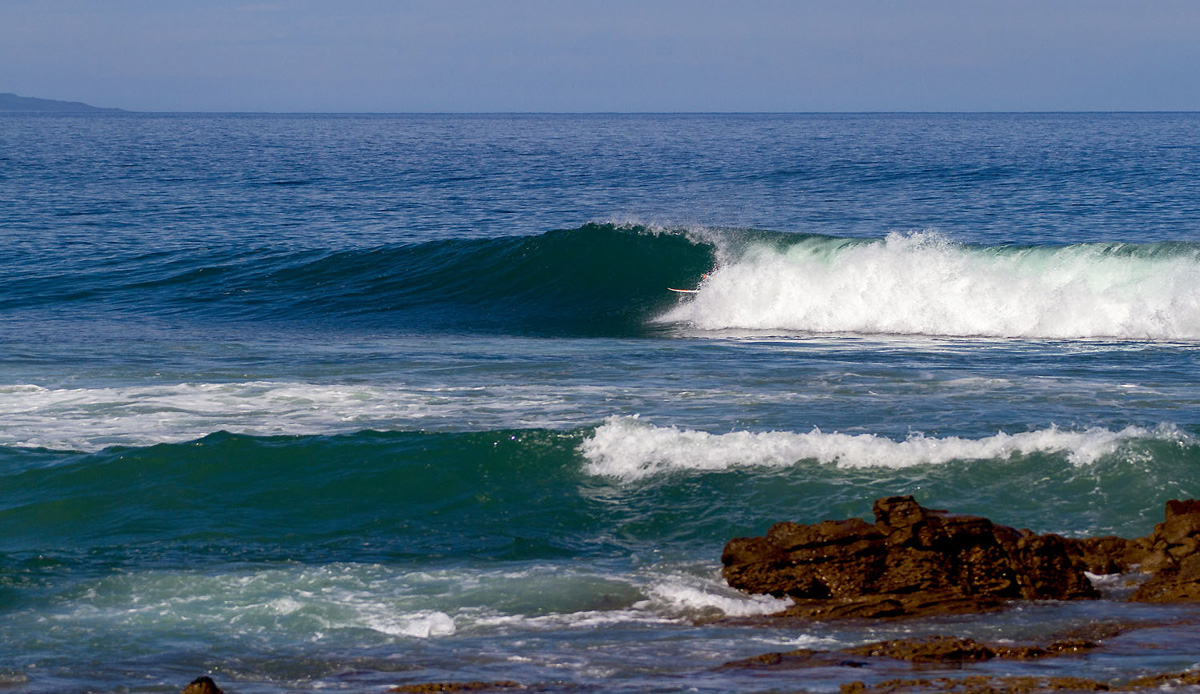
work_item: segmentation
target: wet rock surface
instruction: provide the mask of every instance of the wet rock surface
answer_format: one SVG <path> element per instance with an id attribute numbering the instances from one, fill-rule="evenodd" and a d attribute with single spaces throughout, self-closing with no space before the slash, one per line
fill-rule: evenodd
<path id="1" fill-rule="evenodd" d="M 869 685 L 858 680 L 840 686 L 840 694 L 931 694 L 936 693 L 959 694 L 1031 694 L 1045 692 L 1091 692 L 1100 691 L 1123 692 L 1144 692 L 1200 685 L 1200 672 L 1190 671 L 1180 673 L 1158 674 L 1134 679 L 1124 683 L 1102 681 L 1088 678 L 1068 676 L 999 676 L 978 675 L 957 677 L 894 679 Z"/>
<path id="2" fill-rule="evenodd" d="M 882 498 L 874 503 L 874 524 L 856 518 L 805 525 L 787 522 L 773 525 L 763 537 L 738 538 L 728 542 L 722 555 L 723 575 L 731 586 L 750 592 L 792 598 L 794 603 L 783 615 L 813 619 L 901 617 L 983 612 L 998 609 L 1013 600 L 1075 600 L 1101 597 L 1084 573 L 1107 574 L 1138 571 L 1150 575 L 1130 599 L 1143 602 L 1200 601 L 1200 500 L 1168 501 L 1165 520 L 1148 537 L 1133 539 L 1109 537 L 1074 539 L 998 525 L 983 517 L 953 514 L 920 506 L 910 495 Z"/>
<path id="3" fill-rule="evenodd" d="M 182 694 L 224 694 L 211 678 L 207 676 L 202 676 L 195 679 L 191 682 L 182 690 Z"/>
<path id="4" fill-rule="evenodd" d="M 1026 660 L 1067 655 L 1081 655 L 1099 646 L 1096 642 L 1080 639 L 1057 641 L 1045 646 L 1029 645 L 986 644 L 972 639 L 946 636 L 932 636 L 919 638 L 887 640 L 833 651 L 820 651 L 804 649 L 778 653 L 771 653 L 726 663 L 721 669 L 739 668 L 760 669 L 801 669 L 811 667 L 866 667 L 880 660 L 907 661 L 915 665 L 936 663 L 957 664 L 1002 659 Z"/>
<path id="5" fill-rule="evenodd" d="M 882 498 L 874 503 L 875 524 L 858 519 L 826 521 L 808 526 L 787 522 L 774 525 L 764 537 L 731 539 L 722 555 L 723 575 L 731 586 L 750 592 L 792 598 L 796 605 L 787 610 L 787 615 L 817 618 L 860 617 L 884 617 L 985 611 L 998 608 L 1011 599 L 1094 599 L 1100 596 L 1068 552 L 1068 544 L 1058 535 L 1039 535 L 996 524 L 983 517 L 953 514 L 920 506 L 911 496 Z"/>

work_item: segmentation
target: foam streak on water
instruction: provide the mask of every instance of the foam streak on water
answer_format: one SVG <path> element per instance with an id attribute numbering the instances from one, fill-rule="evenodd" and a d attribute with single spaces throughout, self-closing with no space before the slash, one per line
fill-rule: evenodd
<path id="1" fill-rule="evenodd" d="M 702 431 L 654 426 L 635 418 L 611 418 L 579 447 L 586 459 L 588 473 L 632 480 L 673 471 L 718 471 L 741 467 L 785 467 L 808 459 L 845 468 L 871 467 L 902 468 L 925 464 L 942 464 L 957 460 L 1000 460 L 1037 453 L 1062 453 L 1074 465 L 1087 465 L 1117 452 L 1123 443 L 1133 439 L 1154 438 L 1194 445 L 1193 439 L 1173 426 L 1164 425 L 1152 430 L 1133 426 L 1117 431 L 1095 428 L 1079 432 L 1055 428 L 1012 434 L 1001 432 L 986 438 L 935 437 L 914 433 L 901 442 L 873 434 L 826 433 L 816 429 L 806 433 L 784 432 L 734 432 L 718 435 Z"/>

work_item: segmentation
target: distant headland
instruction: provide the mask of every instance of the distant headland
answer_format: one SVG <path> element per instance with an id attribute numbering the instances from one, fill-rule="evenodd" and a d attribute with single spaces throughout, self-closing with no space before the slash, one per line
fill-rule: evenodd
<path id="1" fill-rule="evenodd" d="M 12 93 L 0 93 L 0 112 L 124 112 L 120 108 L 102 108 L 75 101 L 67 101 L 19 96 Z"/>

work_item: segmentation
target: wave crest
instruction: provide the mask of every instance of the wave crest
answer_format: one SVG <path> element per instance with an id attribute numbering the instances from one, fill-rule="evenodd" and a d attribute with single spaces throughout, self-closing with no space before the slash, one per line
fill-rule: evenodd
<path id="1" fill-rule="evenodd" d="M 1056 339 L 1200 340 L 1200 249 L 1191 244 L 1083 244 L 1059 247 L 976 247 L 955 243 L 934 231 L 904 234 L 893 233 L 878 241 L 805 236 L 791 242 L 751 243 L 744 248 L 723 253 L 721 266 L 708 277 L 698 295 L 663 315 L 660 321 L 689 325 L 702 330 L 781 330 L 802 332 Z"/>
<path id="2" fill-rule="evenodd" d="M 788 467 L 807 459 L 844 468 L 900 468 L 965 460 L 1002 460 L 1039 453 L 1061 454 L 1074 465 L 1088 465 L 1117 452 L 1123 443 L 1134 439 L 1153 438 L 1191 442 L 1190 437 L 1170 424 L 1152 430 L 1133 426 L 1114 431 L 1098 427 L 1075 433 L 1057 427 L 1015 434 L 999 433 L 985 438 L 933 437 L 915 433 L 900 441 L 873 434 L 826 433 L 815 428 L 808 433 L 782 432 L 736 432 L 721 434 L 647 424 L 635 417 L 611 417 L 579 446 L 589 474 L 631 481 L 676 471 L 720 471 L 745 467 Z"/>

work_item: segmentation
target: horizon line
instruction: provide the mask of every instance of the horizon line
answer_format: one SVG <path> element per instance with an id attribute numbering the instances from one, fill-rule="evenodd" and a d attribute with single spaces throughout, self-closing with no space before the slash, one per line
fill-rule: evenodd
<path id="1" fill-rule="evenodd" d="M 331 115 L 360 116 L 366 115 L 387 116 L 436 116 L 440 115 L 471 116 L 521 115 L 530 116 L 609 116 L 626 115 L 630 116 L 653 115 L 1043 115 L 1128 114 L 1199 114 L 1200 109 L 1124 109 L 990 110 L 815 110 L 807 111 L 751 110 L 742 111 L 728 110 L 633 111 L 603 110 L 520 111 L 516 110 L 476 111 L 437 110 L 419 111 L 346 111 L 204 110 L 142 110 L 107 107 L 93 107 L 97 110 L 0 110 L 0 114 L 113 115 Z"/>

